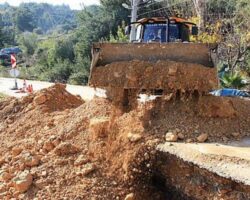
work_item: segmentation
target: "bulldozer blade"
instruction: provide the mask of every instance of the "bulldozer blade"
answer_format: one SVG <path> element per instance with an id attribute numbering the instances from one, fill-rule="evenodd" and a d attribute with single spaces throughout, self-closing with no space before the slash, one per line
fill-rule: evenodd
<path id="1" fill-rule="evenodd" d="M 123 61 L 140 60 L 145 61 L 156 62 L 159 60 L 170 60 L 180 62 L 197 63 L 209 67 L 214 67 L 214 65 L 211 58 L 210 53 L 212 49 L 216 48 L 216 44 L 210 44 L 188 43 L 167 43 L 163 44 L 157 43 L 94 43 L 92 50 L 93 55 L 94 59 L 97 55 L 98 59 L 96 65 L 97 66 L 103 66 L 114 62 Z"/>

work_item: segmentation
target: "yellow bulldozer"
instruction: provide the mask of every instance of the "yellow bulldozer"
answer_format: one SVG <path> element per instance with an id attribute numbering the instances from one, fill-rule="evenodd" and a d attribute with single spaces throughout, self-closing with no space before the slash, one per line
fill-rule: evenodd
<path id="1" fill-rule="evenodd" d="M 217 71 L 213 59 L 213 55 L 217 45 L 213 44 L 194 43 L 190 41 L 190 37 L 198 35 L 198 29 L 196 25 L 184 19 L 175 17 L 165 18 L 158 17 L 154 18 L 143 18 L 135 23 L 136 29 L 136 39 L 129 43 L 94 43 L 92 49 L 92 60 L 89 85 L 94 87 L 106 89 L 109 98 L 118 102 L 120 101 L 127 105 L 132 99 L 134 102 L 139 93 L 158 94 L 162 95 L 171 93 L 175 93 L 176 95 L 189 94 L 203 95 L 218 87 Z"/>

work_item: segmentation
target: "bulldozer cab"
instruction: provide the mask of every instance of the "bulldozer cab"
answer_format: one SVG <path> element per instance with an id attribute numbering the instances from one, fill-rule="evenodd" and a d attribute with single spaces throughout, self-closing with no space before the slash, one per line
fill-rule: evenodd
<path id="1" fill-rule="evenodd" d="M 146 18 L 142 19 L 135 23 L 133 24 L 136 24 L 136 40 L 132 42 L 146 43 L 157 42 L 163 43 L 172 42 L 189 42 L 190 40 L 190 35 L 197 35 L 197 30 L 196 32 L 197 27 L 196 25 L 190 22 L 188 22 L 181 18 L 175 18 L 171 17 L 173 18 Z"/>

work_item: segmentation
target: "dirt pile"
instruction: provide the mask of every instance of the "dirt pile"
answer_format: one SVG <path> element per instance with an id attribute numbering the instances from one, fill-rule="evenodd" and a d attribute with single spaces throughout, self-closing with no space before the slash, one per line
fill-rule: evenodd
<path id="1" fill-rule="evenodd" d="M 104 117 L 110 111 L 108 103 L 103 99 L 96 99 L 89 103 L 84 103 L 81 99 L 66 92 L 64 85 L 56 85 L 19 100 L 15 99 L 9 99 L 1 103 L 0 120 L 0 124 L 1 128 L 0 133 L 1 146 L 0 155 L 1 174 L 0 181 L 0 193 L 1 199 L 9 199 L 13 197 L 19 199 L 45 199 L 52 198 L 59 199 L 62 197 L 74 198 L 80 196 L 79 198 L 85 198 L 89 195 L 88 191 L 98 182 L 103 182 L 101 177 L 94 178 L 96 175 L 90 174 L 97 169 L 95 163 L 88 159 L 88 136 L 85 132 L 89 125 L 89 120 L 94 117 Z M 91 175 L 92 178 L 86 178 Z"/>
<path id="2" fill-rule="evenodd" d="M 24 97 L 20 100 L 13 98 L 9 98 L 5 100 L 0 102 L 0 115 L 1 119 L 12 118 L 12 116 L 16 116 L 19 114 L 27 113 L 30 110 L 38 109 L 38 108 L 43 110 L 45 112 L 50 112 L 63 110 L 77 107 L 83 103 L 83 100 L 79 97 L 74 96 L 65 90 L 66 86 L 62 84 L 56 84 L 56 85 L 47 89 L 42 90 L 37 93 Z"/>
<path id="3" fill-rule="evenodd" d="M 103 66 L 93 69 L 91 80 L 91 84 L 100 87 L 105 87 L 135 89 L 143 90 L 160 89 L 166 91 L 177 91 L 184 92 L 186 91 L 190 93 L 196 92 L 205 93 L 218 88 L 217 72 L 215 68 L 211 68 L 205 67 L 199 64 L 191 63 L 177 62 L 168 60 L 166 61 L 159 61 L 155 63 L 151 62 L 135 60 L 134 61 L 124 62 L 116 62 Z"/>
<path id="4" fill-rule="evenodd" d="M 250 101 L 248 100 L 233 98 L 205 96 L 188 100 L 177 100 L 175 99 L 164 101 L 160 99 L 156 100 L 153 104 L 149 104 L 146 112 L 143 118 L 145 129 L 152 134 L 162 133 L 167 130 L 181 134 L 182 141 L 190 142 L 191 141 L 196 142 L 200 135 L 206 134 L 209 142 L 226 142 L 230 140 L 238 139 L 245 136 L 249 136 L 250 132 L 250 125 L 249 107 Z"/>
<path id="5" fill-rule="evenodd" d="M 211 97 L 198 100 L 186 101 L 155 101 L 139 105 L 135 110 L 125 113 L 110 104 L 108 99 L 96 98 L 88 102 L 83 102 L 80 98 L 73 96 L 66 92 L 65 87 L 61 85 L 57 85 L 21 99 L 10 99 L 0 103 L 0 142 L 1 146 L 0 153 L 0 199 L 59 199 L 63 198 L 74 199 L 124 199 L 125 197 L 137 199 L 168 199 L 168 195 L 158 189 L 153 179 L 158 163 L 157 158 L 156 145 L 166 140 L 166 132 L 175 132 L 178 136 L 178 140 L 184 141 L 188 140 L 195 141 L 197 136 L 207 133 L 207 141 L 220 141 L 243 137 L 250 133 L 249 105 L 248 101 L 241 100 L 227 99 L 225 105 L 230 107 L 225 116 L 220 114 L 224 108 L 219 111 L 214 108 Z M 202 115 L 205 108 L 206 114 Z M 207 110 L 204 105 L 208 105 Z"/>
<path id="6" fill-rule="evenodd" d="M 56 85 L 47 89 L 44 89 L 34 96 L 33 102 L 35 106 L 43 106 L 43 109 L 48 112 L 55 111 L 63 110 L 77 107 L 83 103 L 83 100 L 79 97 L 74 96 L 68 92 L 66 90 L 66 85 L 60 84 L 56 84 Z M 26 97 L 29 98 L 33 98 L 31 97 Z"/>

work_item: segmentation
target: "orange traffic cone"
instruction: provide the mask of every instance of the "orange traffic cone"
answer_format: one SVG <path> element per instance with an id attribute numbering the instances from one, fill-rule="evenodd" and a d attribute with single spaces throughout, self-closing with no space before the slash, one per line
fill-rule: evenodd
<path id="1" fill-rule="evenodd" d="M 29 84 L 27 88 L 28 93 L 31 93 L 30 86 Z"/>
<path id="2" fill-rule="evenodd" d="M 32 94 L 33 92 L 33 87 L 32 83 L 30 88 L 31 92 Z"/>

